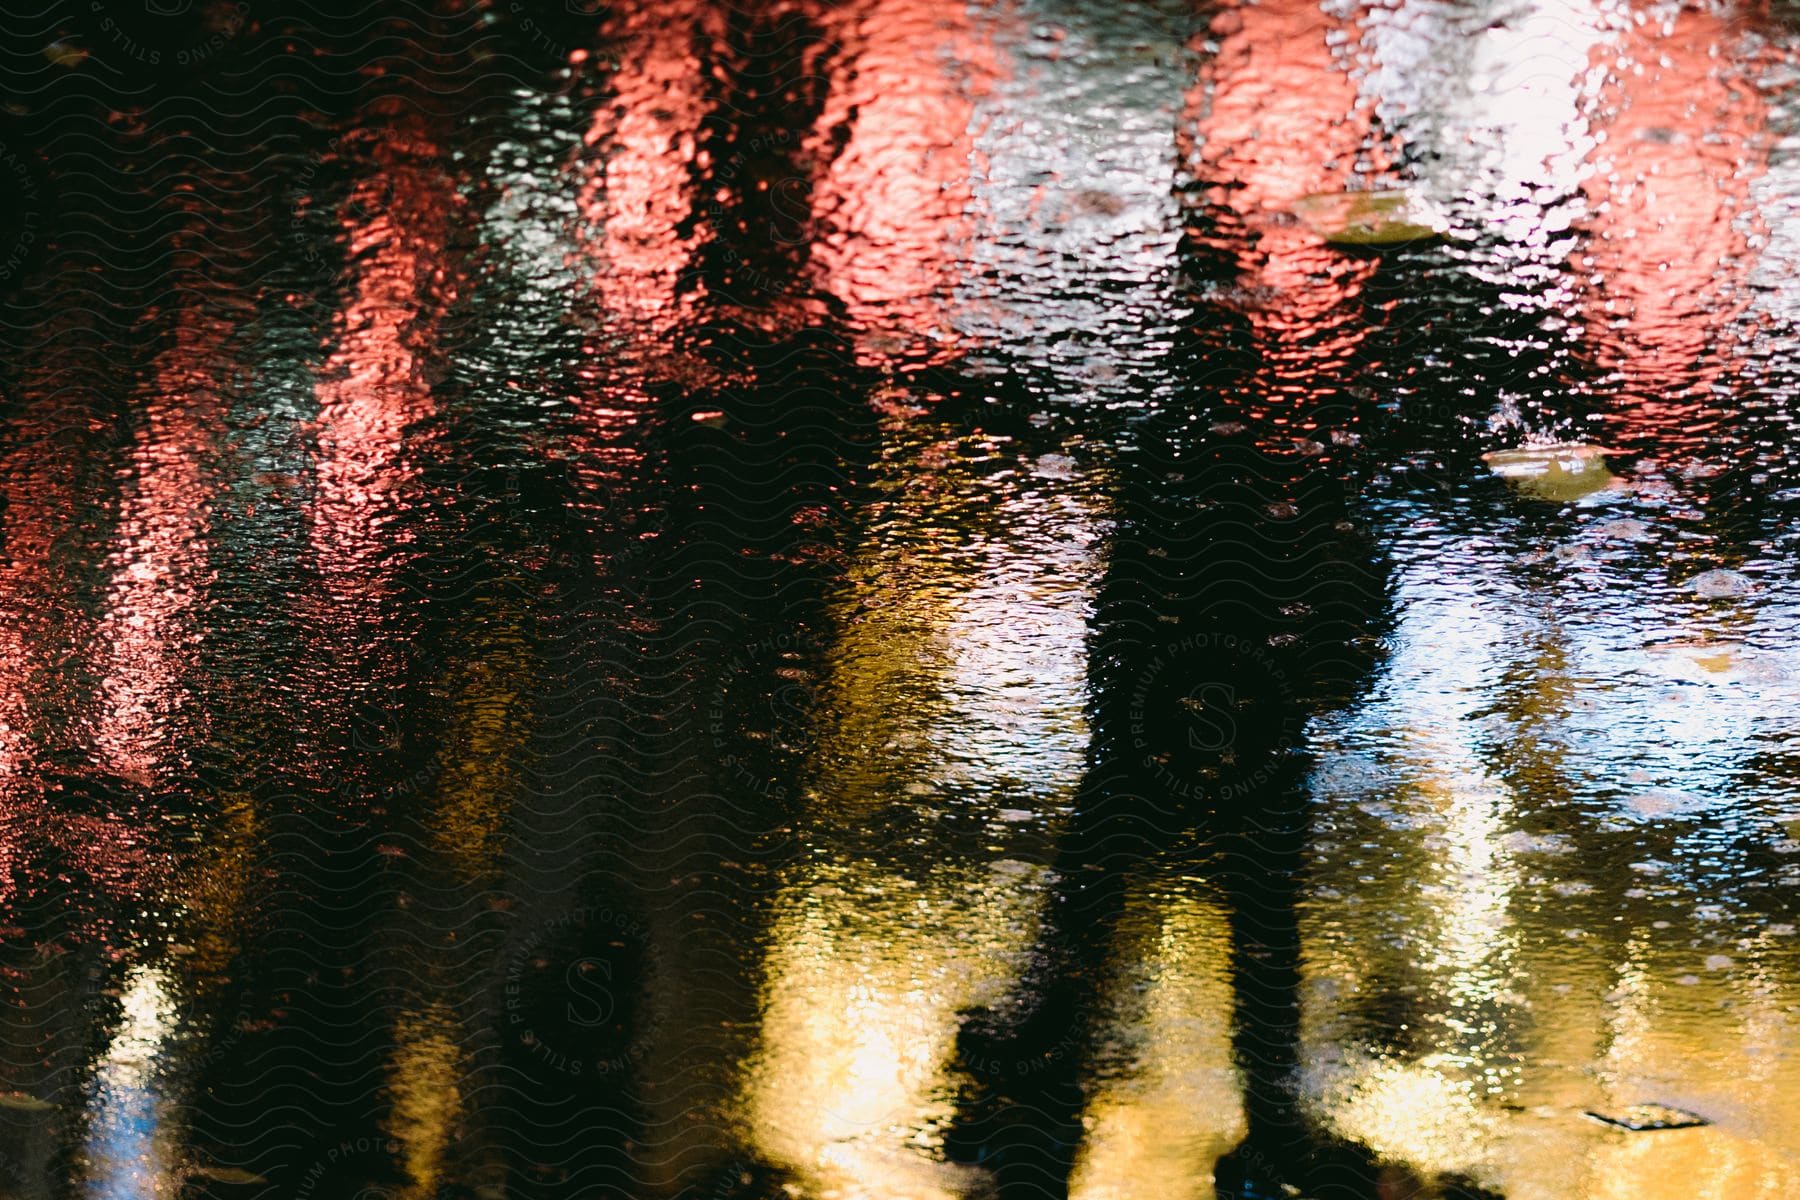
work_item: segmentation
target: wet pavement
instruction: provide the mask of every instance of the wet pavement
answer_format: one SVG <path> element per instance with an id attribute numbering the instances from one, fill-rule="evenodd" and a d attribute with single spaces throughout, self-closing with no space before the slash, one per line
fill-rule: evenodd
<path id="1" fill-rule="evenodd" d="M 1781 1200 L 1800 1193 L 1800 449 L 1800 41 L 1792 8 L 1576 0 L 968 5 L 892 0 L 275 9 L 83 2 L 8 19 L 0 161 L 7 207 L 0 308 L 0 1197 L 229 1198 L 1380 1198 Z"/>

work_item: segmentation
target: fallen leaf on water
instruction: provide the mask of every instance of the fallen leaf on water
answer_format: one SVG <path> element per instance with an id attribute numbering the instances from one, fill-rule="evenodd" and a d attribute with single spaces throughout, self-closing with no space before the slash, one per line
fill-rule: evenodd
<path id="1" fill-rule="evenodd" d="M 1507 481 L 1523 493 L 1540 499 L 1563 501 L 1577 499 L 1612 486 L 1617 480 L 1605 463 L 1605 448 L 1579 443 L 1558 443 L 1526 446 L 1490 452 L 1482 457 L 1492 472 Z"/>
<path id="2" fill-rule="evenodd" d="M 0 1093 L 0 1107 L 20 1111 L 39 1112 L 55 1110 L 56 1105 L 27 1093 L 15 1091 Z"/>
<path id="3" fill-rule="evenodd" d="M 1402 244 L 1438 237 L 1442 232 L 1439 222 L 1420 201 L 1400 189 L 1337 193 L 1315 193 L 1300 197 L 1292 206 L 1295 215 L 1329 244 L 1376 247 Z"/>
<path id="4" fill-rule="evenodd" d="M 1654 537 L 1651 527 L 1643 521 L 1632 518 L 1622 518 L 1601 523 L 1596 528 L 1596 533 L 1603 539 L 1609 541 L 1646 541 Z"/>
<path id="5" fill-rule="evenodd" d="M 1662 1104 L 1638 1104 L 1613 1112 L 1586 1110 L 1585 1115 L 1595 1120 L 1633 1132 L 1680 1129 L 1704 1126 L 1710 1124 L 1706 1118 L 1685 1110 Z"/>
<path id="6" fill-rule="evenodd" d="M 1683 817 L 1693 815 L 1706 809 L 1706 798 L 1689 793 L 1668 789 L 1654 789 L 1633 795 L 1625 801 L 1626 809 L 1640 819 L 1655 819 L 1665 817 Z"/>

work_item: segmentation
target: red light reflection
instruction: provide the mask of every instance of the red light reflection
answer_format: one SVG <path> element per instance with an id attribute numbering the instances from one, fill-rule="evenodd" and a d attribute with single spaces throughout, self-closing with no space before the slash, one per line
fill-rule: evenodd
<path id="1" fill-rule="evenodd" d="M 972 236 L 973 175 L 980 167 L 973 139 L 977 98 L 1001 69 L 997 52 L 969 10 L 920 0 L 868 0 L 828 11 L 826 36 L 838 49 L 827 61 L 831 82 L 825 110 L 809 136 L 811 155 L 825 164 L 810 189 L 815 236 L 810 256 L 819 286 L 839 301 L 857 332 L 860 356 L 867 362 L 944 360 L 957 344 L 952 322 L 954 290 L 966 275 L 966 252 Z"/>
<path id="2" fill-rule="evenodd" d="M 699 132 L 712 103 L 696 43 L 724 37 L 724 14 L 704 0 L 674 0 L 659 6 L 625 6 L 603 31 L 617 66 L 609 80 L 611 94 L 596 108 L 583 142 L 587 148 L 577 185 L 582 254 L 592 265 L 594 282 L 607 314 L 607 343 L 670 352 L 683 325 L 691 320 L 696 296 L 683 290 L 683 277 L 713 230 L 697 218 L 696 161 Z M 698 368 L 693 363 L 677 369 L 672 360 L 658 365 L 662 371 L 680 375 Z"/>
<path id="3" fill-rule="evenodd" d="M 336 343 L 319 373 L 315 479 L 317 492 L 311 507 L 311 546 L 331 597 L 368 604 L 392 587 L 393 564 L 386 559 L 413 536 L 398 516 L 421 503 L 416 441 L 437 409 L 429 353 L 444 313 L 457 297 L 459 282 L 446 265 L 445 251 L 463 202 L 436 146 L 414 121 L 387 125 L 372 146 L 377 169 L 355 182 L 340 214 L 350 266 L 349 296 L 339 320 Z"/>
<path id="4" fill-rule="evenodd" d="M 175 721 L 187 704 L 184 682 L 197 625 L 193 611 L 211 583 L 207 462 L 222 432 L 217 393 L 224 364 L 221 350 L 234 326 L 217 315 L 195 310 L 179 317 L 172 346 L 157 357 L 151 371 L 146 415 L 129 452 L 127 485 L 109 565 L 111 576 L 96 639 L 102 662 L 93 743 L 100 762 L 118 777 L 145 787 L 151 785 L 175 748 L 171 743 Z"/>
<path id="5" fill-rule="evenodd" d="M 1357 305 L 1362 286 L 1376 268 L 1373 260 L 1338 252 L 1291 215 L 1293 202 L 1311 193 L 1337 192 L 1374 181 L 1367 108 L 1344 64 L 1356 31 L 1306 0 L 1280 0 L 1274 3 L 1235 6 L 1216 15 L 1207 34 L 1218 46 L 1189 95 L 1180 132 L 1181 155 L 1200 186 L 1207 220 L 1187 232 L 1198 248 L 1236 266 L 1238 282 L 1220 298 L 1243 313 L 1255 343 L 1259 367 L 1239 403 L 1244 418 L 1299 433 L 1309 426 L 1298 405 L 1308 399 L 1309 380 L 1326 380 L 1367 334 Z"/>
<path id="6" fill-rule="evenodd" d="M 1574 259 L 1581 309 L 1599 364 L 1622 377 L 1609 440 L 1626 447 L 1676 455 L 1699 455 L 1723 415 L 1709 388 L 1729 370 L 1734 356 L 1722 346 L 1748 303 L 1744 280 L 1753 263 L 1750 187 L 1765 165 L 1765 103 L 1744 71 L 1743 26 L 1727 8 L 1686 7 L 1654 11 L 1620 10 L 1613 33 L 1595 52 L 1596 67 L 1606 72 L 1593 122 L 1605 139 L 1594 151 L 1584 185 L 1589 204 L 1588 237 Z"/>

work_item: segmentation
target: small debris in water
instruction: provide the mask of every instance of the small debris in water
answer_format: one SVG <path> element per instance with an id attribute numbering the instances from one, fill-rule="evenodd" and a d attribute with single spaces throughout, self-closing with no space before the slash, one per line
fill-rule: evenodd
<path id="1" fill-rule="evenodd" d="M 1690 580 L 1691 591 L 1703 598 L 1724 598 L 1744 596 L 1752 590 L 1752 585 L 1746 577 L 1732 570 L 1718 569 L 1704 572 Z"/>
<path id="2" fill-rule="evenodd" d="M 1518 854 L 1531 853 L 1551 855 L 1560 855 L 1572 852 L 1573 848 L 1566 837 L 1556 834 L 1535 835 L 1522 831 L 1514 831 L 1499 839 L 1500 846 L 1509 853 Z"/>
<path id="3" fill-rule="evenodd" d="M 1652 1103 L 1631 1106 L 1614 1113 L 1605 1113 L 1586 1109 L 1585 1115 L 1595 1120 L 1633 1132 L 1690 1128 L 1711 1125 L 1710 1121 L 1696 1114 L 1670 1106 Z"/>
<path id="4" fill-rule="evenodd" d="M 1648 541 L 1652 536 L 1652 529 L 1646 522 L 1632 518 L 1622 518 L 1604 522 L 1595 527 L 1595 532 L 1605 541 Z"/>
<path id="5" fill-rule="evenodd" d="M 1684 816 L 1703 810 L 1706 806 L 1705 798 L 1690 793 L 1669 789 L 1653 789 L 1631 796 L 1626 802 L 1626 806 L 1633 815 L 1647 820 L 1667 816 Z"/>
<path id="6" fill-rule="evenodd" d="M 1442 235 L 1440 225 L 1420 201 L 1401 189 L 1337 193 L 1315 193 L 1300 197 L 1292 206 L 1295 215 L 1329 244 L 1344 246 L 1382 247 L 1430 239 Z"/>
<path id="7" fill-rule="evenodd" d="M 46 45 L 42 52 L 45 59 L 54 65 L 71 69 L 79 66 L 88 58 L 88 52 L 79 46 L 66 41 L 59 40 Z"/>
<path id="8" fill-rule="evenodd" d="M 1647 651 L 1661 655 L 1677 655 L 1710 674 L 1725 674 L 1739 665 L 1739 648 L 1735 643 L 1697 638 L 1659 642 L 1646 647 Z"/>
<path id="9" fill-rule="evenodd" d="M 1523 493 L 1537 498 L 1556 501 L 1574 500 L 1605 489 L 1618 482 L 1605 463 L 1606 449 L 1580 442 L 1524 446 L 1491 452 L 1483 456 L 1493 473 L 1506 480 Z"/>
<path id="10" fill-rule="evenodd" d="M 206 1164 L 199 1164 L 190 1170 L 189 1175 L 229 1185 L 264 1185 L 269 1182 L 266 1178 L 251 1172 L 237 1168 Z"/>

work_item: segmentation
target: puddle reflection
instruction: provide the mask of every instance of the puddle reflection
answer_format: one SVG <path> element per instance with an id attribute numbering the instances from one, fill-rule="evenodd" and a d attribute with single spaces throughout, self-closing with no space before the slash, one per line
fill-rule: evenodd
<path id="1" fill-rule="evenodd" d="M 291 55 L 204 110 L 107 94 L 103 45 L 45 58 L 59 73 L 4 114 L 70 136 L 68 214 L 0 324 L 0 1133 L 0 1190 L 34 1196 L 249 1195 L 784 1197 L 1190 1196 L 1769 1197 L 1800 1193 L 1795 1032 L 1800 823 L 1794 300 L 1795 53 L 1788 15 L 1721 3 L 1225 3 L 677 3 L 549 12 L 494 5 L 369 26 L 363 49 Z M 1695 1113 L 1692 1128 L 1628 1131 L 1638 1105 Z M 202 124 L 237 171 L 175 156 Z"/>

